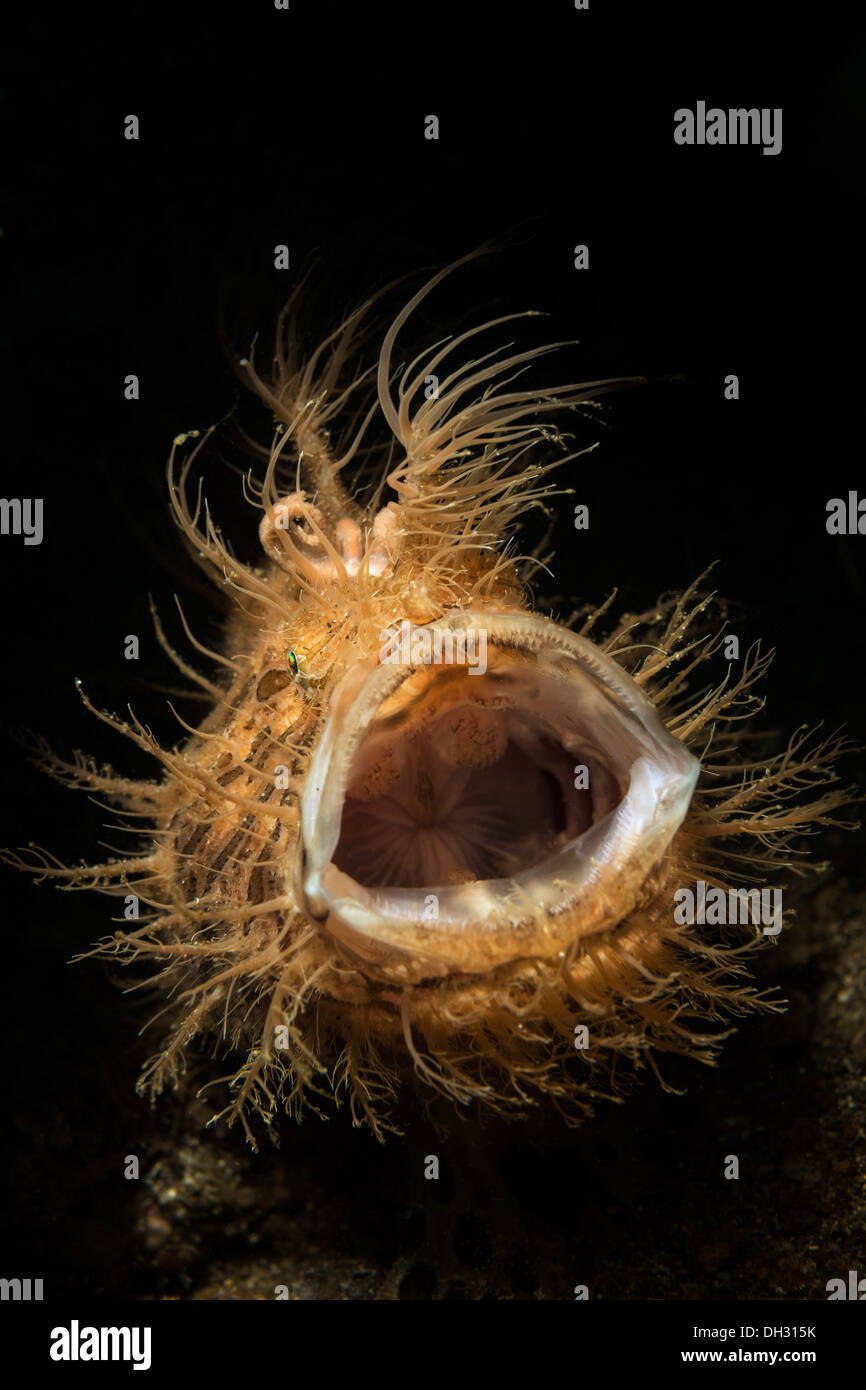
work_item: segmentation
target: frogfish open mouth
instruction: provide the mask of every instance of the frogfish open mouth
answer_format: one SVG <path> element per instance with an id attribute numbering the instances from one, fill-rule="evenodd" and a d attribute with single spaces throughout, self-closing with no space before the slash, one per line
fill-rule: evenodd
<path id="1" fill-rule="evenodd" d="M 255 1141 L 256 1123 L 333 1096 L 380 1135 L 391 1126 L 399 1088 L 443 1093 L 462 1106 L 519 1116 L 546 1099 L 573 1123 L 666 1051 L 713 1062 L 732 1016 L 781 1005 L 751 985 L 747 958 L 774 937 L 755 916 L 722 920 L 676 911 L 682 889 L 761 891 L 772 870 L 805 868 L 794 838 L 832 819 L 849 794 L 833 784 L 841 739 L 816 740 L 803 727 L 780 753 L 744 754 L 742 720 L 761 704 L 753 689 L 771 658 L 756 645 L 738 662 L 718 658 L 725 634 L 719 602 L 697 584 L 599 632 L 611 600 L 561 623 L 532 611 L 515 535 L 526 514 L 560 494 L 547 475 L 565 462 L 557 418 L 623 381 L 528 389 L 516 379 L 531 361 L 555 347 L 478 349 L 513 314 L 447 338 L 398 370 L 393 363 L 398 333 L 446 271 L 434 276 L 395 317 L 370 368 L 357 365 L 371 299 L 304 358 L 295 295 L 280 317 L 271 372 L 244 358 L 238 366 L 277 421 L 261 478 L 245 488 L 260 513 L 261 564 L 240 563 L 189 477 L 206 439 L 178 438 L 167 470 L 173 516 L 194 559 L 235 602 L 221 645 L 205 675 L 172 649 L 157 618 L 158 638 L 212 705 L 203 723 L 166 749 L 142 723 L 90 709 L 154 755 L 162 769 L 155 781 L 130 781 L 80 755 L 64 761 L 39 744 L 40 761 L 60 779 L 96 793 L 149 829 L 138 855 L 69 869 L 40 849 L 5 856 L 39 876 L 123 898 L 124 926 L 94 950 L 135 967 L 136 982 L 155 992 L 160 1043 L 139 1084 L 153 1095 L 181 1078 L 192 1050 L 203 1044 L 233 1058 L 225 1114 Z M 373 439 L 380 423 L 391 430 L 387 447 Z"/>

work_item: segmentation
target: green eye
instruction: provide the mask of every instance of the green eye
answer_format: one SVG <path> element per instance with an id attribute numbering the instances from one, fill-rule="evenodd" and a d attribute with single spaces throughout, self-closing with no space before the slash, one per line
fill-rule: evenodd
<path id="1" fill-rule="evenodd" d="M 296 655 L 293 651 L 288 651 L 288 660 L 291 671 L 294 675 L 298 675 L 298 663 Z"/>

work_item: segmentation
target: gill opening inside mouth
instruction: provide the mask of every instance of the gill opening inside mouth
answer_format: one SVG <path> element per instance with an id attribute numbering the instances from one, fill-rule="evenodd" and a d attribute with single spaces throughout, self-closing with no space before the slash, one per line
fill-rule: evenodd
<path id="1" fill-rule="evenodd" d="M 430 888 L 511 877 L 542 862 L 598 822 L 622 800 L 623 787 L 586 730 L 575 730 L 566 748 L 562 733 L 547 717 L 532 673 L 502 665 L 485 675 L 470 677 L 464 669 L 425 668 L 413 674 L 401 689 L 397 709 L 384 704 L 350 763 L 334 865 L 366 888 Z"/>

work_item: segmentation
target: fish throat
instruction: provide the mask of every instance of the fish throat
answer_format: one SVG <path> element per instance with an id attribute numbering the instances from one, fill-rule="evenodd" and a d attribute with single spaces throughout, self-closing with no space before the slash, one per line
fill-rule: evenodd
<path id="1" fill-rule="evenodd" d="M 356 662 L 335 689 L 302 796 L 303 892 L 308 908 L 336 937 L 369 960 L 387 956 L 397 975 L 414 977 L 486 968 L 537 950 L 549 954 L 561 944 L 606 925 L 615 902 L 636 896 L 650 869 L 666 849 L 686 813 L 698 772 L 698 762 L 667 730 L 634 681 L 592 643 L 545 619 L 514 613 L 456 613 L 420 629 L 433 641 L 393 644 L 376 660 Z M 437 660 L 441 639 L 473 632 L 483 634 L 484 661 L 473 661 L 470 641 L 456 643 L 459 660 Z"/>
<path id="2" fill-rule="evenodd" d="M 470 669 L 426 667 L 411 676 L 401 690 L 403 705 L 399 712 L 379 714 L 351 762 L 334 865 L 366 888 L 429 888 L 509 877 L 540 863 L 597 822 L 622 800 L 623 788 L 589 735 L 570 738 L 568 748 L 555 724 L 548 719 L 533 670 L 501 661 L 493 670 L 477 675 Z"/>

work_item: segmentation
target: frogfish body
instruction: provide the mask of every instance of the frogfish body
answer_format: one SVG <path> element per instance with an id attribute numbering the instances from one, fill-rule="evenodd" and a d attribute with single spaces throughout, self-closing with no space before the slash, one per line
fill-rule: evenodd
<path id="1" fill-rule="evenodd" d="M 622 383 L 607 381 L 529 391 L 514 380 L 546 348 L 478 352 L 474 339 L 506 322 L 500 318 L 438 344 L 397 372 L 393 364 L 398 332 L 446 271 L 429 281 L 394 319 L 371 370 L 352 369 L 368 300 L 305 361 L 299 350 L 295 302 L 280 317 L 272 374 L 245 359 L 239 365 L 277 422 L 263 478 L 246 489 L 260 516 L 261 565 L 245 566 L 234 557 L 189 477 L 205 440 L 177 439 L 167 473 L 173 515 L 195 560 L 237 602 L 209 676 L 171 654 L 213 704 L 202 725 L 167 750 L 142 725 L 99 712 L 162 764 L 153 782 L 129 781 L 79 755 L 70 763 L 45 753 L 48 769 L 151 825 L 139 855 L 67 870 L 39 851 L 11 857 L 36 874 L 134 900 L 140 915 L 96 950 L 149 969 L 158 999 L 159 1051 L 148 1061 L 140 1086 L 155 1095 L 182 1077 L 192 1047 L 217 1044 L 234 1060 L 225 1115 L 255 1140 L 255 1118 L 300 1111 L 317 1095 L 348 1099 L 354 1119 L 383 1134 L 401 1086 L 443 1093 L 461 1106 L 520 1116 L 546 1099 L 572 1122 L 665 1051 L 713 1062 L 732 1016 L 780 1006 L 750 984 L 749 955 L 772 939 L 753 919 L 723 926 L 679 919 L 676 893 L 689 885 L 762 887 L 769 872 L 793 865 L 791 836 L 829 820 L 847 794 L 829 786 L 840 741 L 815 742 L 801 730 L 781 754 L 756 758 L 741 751 L 740 731 L 769 658 L 757 648 L 704 679 L 725 633 L 708 625 L 715 599 L 694 586 L 595 635 L 608 604 L 564 624 L 532 611 L 514 535 L 529 511 L 550 503 L 556 415 Z M 390 447 L 367 446 L 377 422 L 390 428 Z"/>

